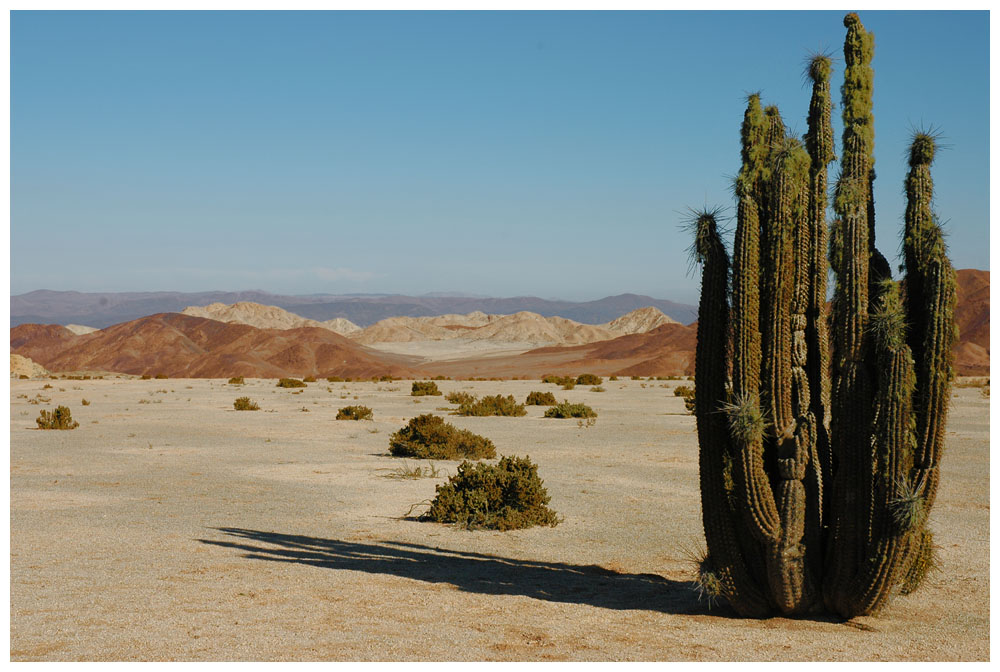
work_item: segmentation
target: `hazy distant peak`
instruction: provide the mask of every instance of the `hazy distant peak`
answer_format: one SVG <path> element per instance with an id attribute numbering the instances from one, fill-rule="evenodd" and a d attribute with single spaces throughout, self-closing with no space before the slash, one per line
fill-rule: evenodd
<path id="1" fill-rule="evenodd" d="M 608 329 L 619 334 L 627 334 L 644 333 L 664 324 L 679 323 L 656 308 L 648 306 L 634 310 L 604 325 Z"/>
<path id="2" fill-rule="evenodd" d="M 344 335 L 352 334 L 360 331 L 360 327 L 342 317 L 322 322 L 302 317 L 278 307 L 243 301 L 229 305 L 217 302 L 204 306 L 189 306 L 183 309 L 182 314 L 229 323 L 245 324 L 259 328 L 272 329 L 291 329 L 303 327 L 319 327 Z"/>

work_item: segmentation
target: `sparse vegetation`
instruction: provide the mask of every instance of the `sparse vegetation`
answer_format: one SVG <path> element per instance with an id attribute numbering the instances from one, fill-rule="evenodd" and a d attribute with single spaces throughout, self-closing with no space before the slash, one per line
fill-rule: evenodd
<path id="1" fill-rule="evenodd" d="M 436 522 L 451 523 L 470 529 L 483 528 L 503 531 L 540 525 L 554 526 L 559 522 L 556 514 L 547 506 L 550 498 L 537 472 L 537 465 L 531 462 L 529 457 L 522 458 L 505 456 L 496 464 L 464 462 L 458 467 L 458 472 L 444 484 L 437 486 L 436 495 L 429 510 L 422 518 Z"/>
<path id="2" fill-rule="evenodd" d="M 239 397 L 234 402 L 234 409 L 238 411 L 254 411 L 259 410 L 259 405 L 248 397 Z"/>
<path id="3" fill-rule="evenodd" d="M 545 392 L 531 391 L 528 396 L 525 403 L 527 405 L 555 406 L 558 402 L 552 392 Z"/>
<path id="4" fill-rule="evenodd" d="M 280 378 L 276 386 L 280 388 L 299 388 L 308 387 L 304 381 L 292 378 Z"/>
<path id="5" fill-rule="evenodd" d="M 695 407 L 695 389 L 690 386 L 683 385 L 674 388 L 673 395 L 679 397 L 683 397 L 686 410 L 690 413 L 694 413 Z"/>
<path id="6" fill-rule="evenodd" d="M 89 406 L 91 403 L 90 401 L 84 398 L 84 399 L 81 400 L 81 405 L 85 406 Z"/>
<path id="7" fill-rule="evenodd" d="M 148 374 L 143 374 L 140 376 L 140 380 L 150 380 L 151 378 L 152 377 Z"/>
<path id="8" fill-rule="evenodd" d="M 515 398 L 511 394 L 505 397 L 501 395 L 489 395 L 468 403 L 462 404 L 456 412 L 457 415 L 468 416 L 497 416 L 518 417 L 526 415 L 526 411 L 523 405 L 516 402 Z"/>
<path id="9" fill-rule="evenodd" d="M 576 378 L 569 376 L 560 376 L 553 374 L 547 374 L 541 378 L 541 383 L 547 383 L 560 385 L 564 386 L 568 384 L 575 384 Z"/>
<path id="10" fill-rule="evenodd" d="M 461 391 L 455 391 L 447 394 L 445 398 L 449 403 L 458 404 L 466 404 L 474 402 L 476 398 L 474 395 Z"/>
<path id="11" fill-rule="evenodd" d="M 39 428 L 45 430 L 51 429 L 62 430 L 68 430 L 77 428 L 80 424 L 72 419 L 70 408 L 63 406 L 57 406 L 54 411 L 41 410 L 36 422 Z"/>
<path id="12" fill-rule="evenodd" d="M 411 457 L 423 459 L 492 459 L 496 454 L 494 444 L 488 439 L 445 422 L 443 418 L 430 414 L 424 414 L 411 419 L 407 425 L 391 435 L 389 443 L 390 454 L 397 457 Z"/>
<path id="13" fill-rule="evenodd" d="M 387 478 L 402 480 L 415 480 L 423 478 L 439 478 L 441 474 L 441 469 L 434 466 L 431 462 L 429 466 L 416 465 L 411 467 L 408 464 L 397 468 L 383 476 Z"/>
<path id="14" fill-rule="evenodd" d="M 575 382 L 579 385 L 600 385 L 603 383 L 603 379 L 593 374 L 586 373 L 578 376 Z"/>
<path id="15" fill-rule="evenodd" d="M 437 386 L 435 382 L 431 381 L 414 381 L 411 388 L 411 396 L 439 396 L 443 394 Z"/>
<path id="16" fill-rule="evenodd" d="M 313 376 L 308 376 L 304 378 L 303 377 L 303 382 L 308 383 L 315 383 L 317 379 Z"/>
<path id="17" fill-rule="evenodd" d="M 360 405 L 352 405 L 339 409 L 335 419 L 338 420 L 373 420 L 373 412 L 371 408 Z"/>
<path id="18" fill-rule="evenodd" d="M 576 404 L 572 404 L 567 399 L 563 402 L 546 410 L 544 416 L 550 418 L 596 418 L 597 414 L 592 408 L 582 403 Z"/>
<path id="19" fill-rule="evenodd" d="M 605 392 L 606 390 L 604 387 L 600 386 L 594 386 L 596 387 L 592 387 L 590 391 L 595 392 Z"/>
<path id="20" fill-rule="evenodd" d="M 232 377 L 228 380 L 228 384 L 237 385 L 241 385 L 245 384 L 244 376 L 239 376 L 237 377 Z"/>

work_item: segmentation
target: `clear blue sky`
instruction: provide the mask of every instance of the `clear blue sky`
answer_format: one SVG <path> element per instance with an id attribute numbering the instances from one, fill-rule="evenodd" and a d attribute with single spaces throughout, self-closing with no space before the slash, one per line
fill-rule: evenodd
<path id="1" fill-rule="evenodd" d="M 689 206 L 733 205 L 728 183 L 739 167 L 739 131 L 745 93 L 759 89 L 798 134 L 805 131 L 809 92 L 801 73 L 810 50 L 829 49 L 842 61 L 842 12 L 12 12 L 11 292 L 39 289 L 109 291 L 262 289 L 278 293 L 458 291 L 496 296 L 530 295 L 585 300 L 629 291 L 694 303 L 699 279 L 689 271 L 681 214 Z M 987 12 L 867 12 L 860 17 L 876 37 L 875 87 L 877 245 L 891 258 L 898 254 L 907 138 L 912 125 L 940 126 L 950 148 L 935 162 L 936 206 L 948 229 L 956 267 L 989 268 L 989 21 Z"/>

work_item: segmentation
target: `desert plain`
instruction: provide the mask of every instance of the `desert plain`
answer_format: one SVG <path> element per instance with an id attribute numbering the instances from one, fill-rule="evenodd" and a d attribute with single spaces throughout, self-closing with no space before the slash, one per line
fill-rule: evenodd
<path id="1" fill-rule="evenodd" d="M 703 546 L 695 422 L 672 389 L 687 381 L 605 380 L 602 393 L 580 385 L 571 391 L 534 381 L 438 381 L 441 391 L 513 395 L 521 402 L 533 389 L 592 406 L 600 414 L 594 426 L 542 417 L 543 407 L 529 406 L 527 417 L 456 417 L 443 397 L 410 397 L 410 381 L 311 384 L 301 391 L 275 388 L 275 380 L 249 379 L 240 387 L 219 379 L 142 380 L 111 375 L 102 380 L 11 380 L 11 660 L 136 660 L 535 661 L 762 661 L 989 660 L 989 401 L 976 386 L 954 389 L 939 491 L 932 518 L 941 569 L 914 595 L 896 597 L 881 614 L 845 622 L 829 618 L 742 620 L 723 604 L 708 604 L 692 589 L 693 559 Z M 493 440 L 499 455 L 531 456 L 562 521 L 557 526 L 506 532 L 461 529 L 416 518 L 459 462 L 424 463 L 388 455 L 389 436 L 415 415 L 432 412 Z M 40 409 L 67 405 L 80 425 L 72 431 L 40 431 L 34 424 Z M 336 421 L 337 408 L 360 404 L 373 408 L 374 421 Z M 409 480 L 396 477 L 419 464 L 438 476 Z M 248 395 L 262 410 L 238 413 L 232 401 Z"/>

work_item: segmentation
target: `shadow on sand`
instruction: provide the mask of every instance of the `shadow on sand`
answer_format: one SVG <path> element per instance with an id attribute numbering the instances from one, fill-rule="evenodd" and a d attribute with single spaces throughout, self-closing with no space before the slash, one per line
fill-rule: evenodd
<path id="1" fill-rule="evenodd" d="M 433 583 L 448 583 L 463 591 L 488 595 L 520 595 L 542 600 L 622 610 L 637 609 L 676 614 L 707 614 L 708 606 L 700 602 L 690 583 L 666 579 L 658 575 L 618 573 L 598 566 L 520 560 L 477 553 L 456 551 L 408 543 L 387 541 L 361 543 L 236 528 L 213 528 L 240 541 L 199 539 L 201 543 L 240 550 L 245 558 L 302 564 L 334 570 L 346 570 L 391 575 Z M 731 617 L 730 609 L 716 606 L 710 611 L 713 616 Z"/>

